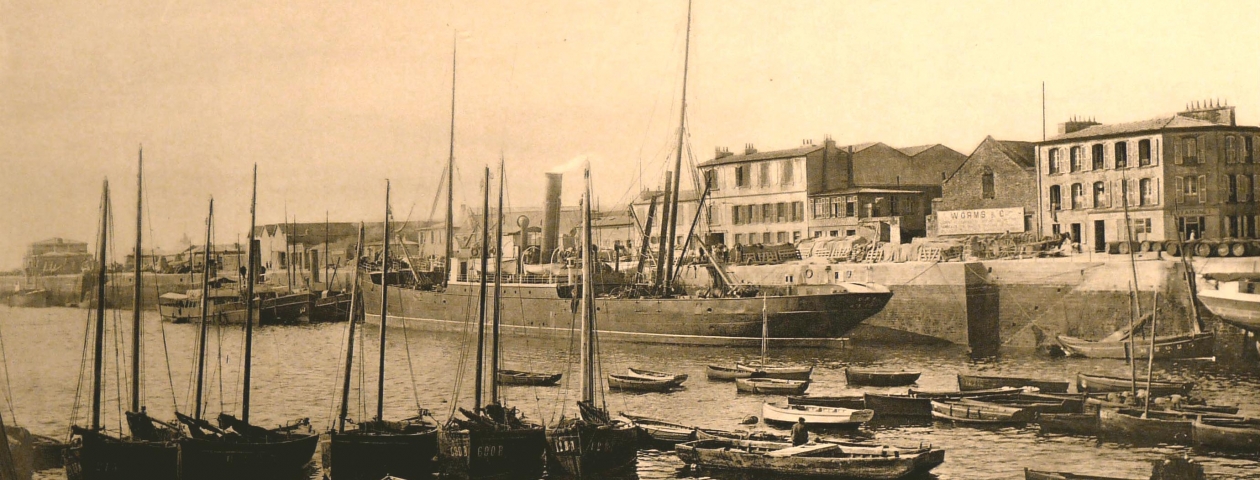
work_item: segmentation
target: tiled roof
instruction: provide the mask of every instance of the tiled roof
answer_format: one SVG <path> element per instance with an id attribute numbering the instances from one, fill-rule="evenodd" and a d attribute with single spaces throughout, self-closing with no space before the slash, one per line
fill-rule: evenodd
<path id="1" fill-rule="evenodd" d="M 698 167 L 703 167 L 755 161 L 786 158 L 791 158 L 803 156 L 823 148 L 821 145 L 808 145 L 792 149 L 758 152 L 750 154 L 735 154 L 702 162 Z"/>
<path id="2" fill-rule="evenodd" d="M 1006 155 L 1022 167 L 1029 169 L 1036 169 L 1035 146 L 1032 142 L 999 140 L 994 140 Z"/>
<path id="3" fill-rule="evenodd" d="M 1143 132 L 1175 128 L 1189 128 L 1219 126 L 1219 124 L 1178 115 L 1140 121 L 1092 126 L 1078 131 L 1050 138 L 1048 141 L 1055 141 Z"/>

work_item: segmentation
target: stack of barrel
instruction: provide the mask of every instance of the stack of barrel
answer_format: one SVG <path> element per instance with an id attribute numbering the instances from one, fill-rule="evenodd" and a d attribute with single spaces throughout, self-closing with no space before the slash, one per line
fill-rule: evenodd
<path id="1" fill-rule="evenodd" d="M 1110 245 L 1109 252 L 1119 254 L 1128 254 L 1132 251 L 1137 252 L 1165 252 L 1174 257 L 1180 257 L 1183 253 L 1198 257 L 1246 257 L 1260 255 L 1260 240 L 1227 238 L 1219 239 L 1190 240 L 1183 243 L 1175 240 L 1165 241 L 1115 242 Z"/>

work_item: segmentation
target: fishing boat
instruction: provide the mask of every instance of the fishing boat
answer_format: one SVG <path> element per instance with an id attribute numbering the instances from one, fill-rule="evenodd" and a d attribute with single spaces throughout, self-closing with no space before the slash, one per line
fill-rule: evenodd
<path id="1" fill-rule="evenodd" d="M 671 447 L 679 443 L 696 440 L 696 432 L 697 428 L 651 417 L 622 413 L 621 415 L 631 420 L 639 427 L 641 434 L 640 439 L 642 444 Z"/>
<path id="2" fill-rule="evenodd" d="M 140 369 L 143 364 L 141 349 L 140 299 L 141 281 L 137 274 L 133 291 L 136 301 L 133 310 L 131 365 L 131 401 L 125 416 L 131 432 L 131 436 L 123 436 L 121 432 L 108 432 L 102 420 L 102 396 L 106 393 L 104 384 L 107 329 L 106 315 L 107 255 L 111 221 L 111 205 L 109 185 L 107 180 L 103 188 L 96 271 L 95 319 L 90 330 L 91 338 L 84 343 L 92 346 L 92 379 L 89 427 L 81 427 L 76 424 L 71 427 L 71 447 L 66 450 L 65 471 L 69 480 L 131 479 L 135 478 L 178 479 L 178 446 L 174 441 L 180 432 L 164 425 L 159 428 L 149 418 L 142 407 Z M 142 173 L 138 173 L 137 230 L 137 259 L 141 240 Z"/>
<path id="3" fill-rule="evenodd" d="M 645 379 L 658 380 L 669 380 L 679 386 L 690 377 L 686 374 L 676 374 L 636 368 L 632 367 L 628 367 L 625 375 L 631 377 L 637 377 Z"/>
<path id="4" fill-rule="evenodd" d="M 899 479 L 923 474 L 944 463 L 945 451 L 931 447 L 917 448 L 903 448 L 884 446 L 858 447 L 827 443 L 812 443 L 794 447 L 789 443 L 726 439 L 707 439 L 681 444 L 676 447 L 677 455 L 684 463 L 706 469 L 735 471 L 745 473 L 778 475 L 789 477 L 852 479 Z"/>
<path id="5" fill-rule="evenodd" d="M 785 380 L 774 378 L 749 378 L 745 379 L 736 379 L 737 392 L 746 393 L 780 395 L 801 395 L 808 389 L 810 381 L 806 380 Z"/>
<path id="6" fill-rule="evenodd" d="M 484 173 L 484 194 L 479 277 L 477 326 L 475 357 L 473 410 L 457 408 L 463 419 L 453 415 L 438 432 L 439 466 L 444 477 L 479 479 L 518 478 L 538 478 L 544 470 L 544 453 L 548 447 L 544 427 L 523 418 L 517 409 L 508 407 L 501 396 L 496 375 L 489 375 L 490 381 L 486 382 L 487 372 L 497 372 L 500 365 L 500 337 L 502 333 L 501 283 L 502 268 L 495 268 L 495 288 L 488 363 L 486 357 L 486 323 L 489 316 L 487 309 L 489 271 L 490 189 L 490 170 L 488 166 Z M 499 218 L 503 211 L 502 164 L 500 170 Z M 499 248 L 495 248 L 497 265 L 501 267 L 501 236 Z M 489 403 L 483 403 L 484 396 L 488 393 Z M 489 392 L 485 391 L 484 383 L 489 383 Z"/>
<path id="7" fill-rule="evenodd" d="M 936 399 L 955 399 L 969 397 L 978 397 L 1002 394 L 1009 394 L 1021 391 L 1021 388 L 1013 387 L 1000 387 L 994 388 L 965 391 L 920 390 L 912 388 L 908 389 L 908 395 L 921 398 Z"/>
<path id="8" fill-rule="evenodd" d="M 720 381 L 732 381 L 743 378 L 766 378 L 765 372 L 750 371 L 738 368 L 713 365 L 706 365 L 706 379 Z"/>
<path id="9" fill-rule="evenodd" d="M 584 170 L 585 187 L 582 205 L 582 233 L 581 254 L 583 286 L 581 290 L 581 373 L 580 382 L 581 398 L 577 403 L 580 414 L 575 418 L 563 418 L 546 432 L 547 447 L 546 454 L 549 474 L 570 475 L 576 478 L 604 478 L 614 474 L 634 471 L 637 459 L 639 429 L 634 423 L 611 418 L 595 372 L 598 368 L 598 346 L 596 332 L 597 319 L 593 281 L 596 259 L 592 257 L 592 198 L 589 165 Z M 672 386 L 673 379 L 661 380 Z"/>
<path id="10" fill-rule="evenodd" d="M 1256 286 L 1260 281 L 1260 273 L 1251 272 L 1241 273 L 1207 273 L 1202 275 L 1210 287 L 1197 291 L 1197 298 L 1210 312 L 1225 322 L 1240 328 L 1253 332 L 1260 331 L 1260 290 Z"/>
<path id="11" fill-rule="evenodd" d="M 1036 420 L 1042 433 L 1049 433 L 1086 436 L 1092 436 L 1098 433 L 1098 414 L 1094 413 L 1046 413 L 1038 415 Z"/>
<path id="12" fill-rule="evenodd" d="M 1098 414 L 1098 436 L 1102 439 L 1142 445 L 1164 444 L 1189 445 L 1192 439 L 1192 419 L 1178 415 L 1159 415 L 1155 412 L 1144 412 L 1140 409 L 1101 409 Z"/>
<path id="13" fill-rule="evenodd" d="M 208 295 L 210 300 L 206 305 L 208 312 L 206 316 L 224 324 L 244 324 L 247 316 L 246 311 L 245 293 L 238 286 L 230 285 L 236 282 L 225 279 L 216 279 L 216 288 L 200 294 L 194 290 L 186 294 L 166 293 L 159 299 L 158 310 L 163 321 L 179 324 L 198 321 L 201 317 L 201 295 Z M 287 292 L 284 287 L 260 284 L 255 284 L 254 321 L 259 325 L 278 325 L 302 323 L 314 300 L 314 296 L 307 292 Z"/>
<path id="14" fill-rule="evenodd" d="M 743 371 L 751 373 L 756 377 L 760 376 L 767 378 L 786 380 L 809 380 L 812 374 L 813 366 L 801 365 L 771 364 L 754 362 L 746 363 L 736 363 L 736 368 Z"/>
<path id="15" fill-rule="evenodd" d="M 645 392 L 668 392 L 680 388 L 678 384 L 672 379 L 665 379 L 645 378 L 638 376 L 634 376 L 614 374 L 608 375 L 608 382 L 609 388 L 613 390 Z"/>
<path id="16" fill-rule="evenodd" d="M 866 408 L 863 395 L 828 396 L 798 395 L 792 395 L 787 397 L 788 404 L 793 405 L 811 405 L 831 407 L 836 407 L 861 410 Z"/>
<path id="17" fill-rule="evenodd" d="M 224 412 L 217 417 L 217 426 L 197 416 L 191 417 L 177 413 L 177 417 L 188 429 L 189 435 L 179 440 L 179 471 L 181 480 L 249 479 L 296 478 L 312 460 L 320 436 L 311 428 L 308 419 L 299 419 L 273 429 L 261 428 L 250 423 L 254 317 L 256 299 L 253 290 L 256 282 L 246 281 L 245 329 L 240 412 L 240 417 Z M 259 261 L 259 242 L 255 238 L 249 244 L 246 278 L 255 279 Z M 250 232 L 255 231 L 257 170 L 255 165 L 253 180 Z M 197 363 L 204 366 L 205 349 L 199 349 Z M 203 335 L 205 322 L 203 317 Z"/>
<path id="18" fill-rule="evenodd" d="M 562 377 L 563 373 L 543 373 L 514 370 L 500 369 L 496 373 L 496 379 L 501 386 L 554 386 L 558 384 Z"/>
<path id="19" fill-rule="evenodd" d="M 19 427 L 9 427 L 5 425 L 2 412 L 0 415 L 0 480 L 30 480 L 35 470 L 34 457 L 31 435 L 26 429 Z"/>
<path id="20" fill-rule="evenodd" d="M 1194 388 L 1194 382 L 1184 381 L 1155 380 L 1151 381 L 1147 378 L 1139 378 L 1135 379 L 1089 374 L 1077 373 L 1077 390 L 1081 392 L 1122 392 L 1132 390 L 1135 381 L 1138 389 L 1146 389 L 1149 382 L 1149 392 L 1151 396 L 1156 397 L 1167 396 L 1175 394 L 1185 396 Z"/>
<path id="21" fill-rule="evenodd" d="M 1057 393 L 1067 393 L 1070 382 L 1064 381 L 1053 381 L 1016 377 L 956 374 L 960 391 L 969 391 L 984 390 L 1005 387 L 1021 388 L 1026 387 L 1036 387 L 1040 392 Z"/>
<path id="22" fill-rule="evenodd" d="M 1035 414 L 1030 411 L 1018 408 L 986 403 L 964 403 L 960 401 L 935 401 L 931 401 L 932 409 L 932 416 L 938 419 L 951 421 L 956 423 L 979 424 L 1019 424 L 1026 423 L 1034 419 Z"/>
<path id="23" fill-rule="evenodd" d="M 437 439 L 436 425 L 426 420 L 427 411 L 417 412 L 417 416 L 399 421 L 384 420 L 383 413 L 385 391 L 386 339 L 387 316 L 383 315 L 378 334 L 380 341 L 379 349 L 376 415 L 370 420 L 355 422 L 347 429 L 355 351 L 356 327 L 361 321 L 358 308 L 361 304 L 356 281 L 351 296 L 351 302 L 346 312 L 347 318 L 346 356 L 342 374 L 341 395 L 336 427 L 328 431 L 329 439 L 326 469 L 333 480 L 377 480 L 386 475 L 396 474 L 406 478 L 428 478 L 436 471 Z M 390 245 L 389 190 L 387 182 L 386 193 L 386 217 L 384 223 L 383 254 L 388 258 Z M 360 223 L 355 260 L 363 257 L 365 227 Z M 382 295 L 387 295 L 387 284 L 382 289 Z M 354 276 L 361 274 L 356 267 Z"/>
<path id="24" fill-rule="evenodd" d="M 864 394 L 864 402 L 867 408 L 873 411 L 878 418 L 893 417 L 932 417 L 932 399 L 913 395 L 879 394 L 869 392 Z"/>
<path id="25" fill-rule="evenodd" d="M 789 424 L 796 423 L 799 418 L 804 418 L 807 425 L 847 427 L 856 427 L 871 420 L 875 413 L 868 409 L 857 410 L 833 407 L 826 407 L 807 405 L 794 405 L 779 403 L 765 402 L 762 408 L 762 418 L 767 423 Z"/>
<path id="26" fill-rule="evenodd" d="M 1192 423 L 1192 445 L 1199 449 L 1226 451 L 1249 452 L 1255 452 L 1260 451 L 1260 420 L 1254 419 L 1245 419 L 1241 420 L 1231 419 L 1196 418 Z"/>
<path id="27" fill-rule="evenodd" d="M 846 380 L 849 385 L 862 386 L 878 386 L 882 387 L 905 386 L 913 384 L 917 381 L 922 372 L 913 372 L 875 369 L 865 369 L 849 367 L 845 369 Z"/>
<path id="28" fill-rule="evenodd" d="M 976 405 L 990 404 L 1016 408 L 1033 412 L 1037 414 L 1046 413 L 1069 413 L 1072 409 L 1065 400 L 1057 399 L 1023 399 L 1016 397 L 971 397 L 958 400 L 960 403 Z"/>
<path id="29" fill-rule="evenodd" d="M 1129 359 L 1131 347 L 1136 352 L 1135 357 L 1140 358 L 1147 357 L 1150 348 L 1148 340 L 1132 342 L 1135 330 L 1144 327 L 1153 316 L 1152 312 L 1134 324 L 1133 329 L 1123 329 L 1114 333 L 1103 339 L 1095 341 L 1087 340 L 1060 334 L 1056 337 L 1059 344 L 1067 355 L 1089 358 Z M 1198 321 L 1191 321 L 1192 331 L 1184 334 L 1164 335 L 1156 336 L 1153 340 L 1155 360 L 1202 358 L 1214 356 L 1215 334 L 1203 331 Z"/>

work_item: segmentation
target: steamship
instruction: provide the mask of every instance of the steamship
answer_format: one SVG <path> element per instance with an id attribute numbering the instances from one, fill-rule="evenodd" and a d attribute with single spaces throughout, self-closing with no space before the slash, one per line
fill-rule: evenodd
<path id="1" fill-rule="evenodd" d="M 768 287 L 717 296 L 705 291 L 678 291 L 664 295 L 638 295 L 634 277 L 600 263 L 593 280 L 600 320 L 598 334 L 602 340 L 688 345 L 751 346 L 760 344 L 764 333 L 770 343 L 802 347 L 829 347 L 858 324 L 881 311 L 893 295 L 887 287 L 868 283 L 839 283 L 827 286 L 827 292 L 802 293 Z M 392 326 L 404 321 L 409 329 L 463 332 L 467 321 L 477 313 L 480 278 L 485 273 L 493 282 L 494 272 L 480 272 L 478 262 L 449 257 L 453 270 L 443 273 L 439 264 L 427 275 L 423 271 L 411 279 L 412 271 L 390 271 L 387 310 Z M 573 261 L 532 265 L 517 264 L 510 273 L 506 267 L 502 276 L 502 327 L 504 334 L 567 338 L 578 314 L 579 286 L 582 282 L 580 265 Z M 541 251 L 554 251 L 559 226 L 559 174 L 549 174 Z M 368 323 L 380 322 L 381 273 L 377 271 L 360 276 Z M 695 269 L 706 269 L 712 278 L 721 278 L 720 265 L 712 263 L 683 265 L 682 276 Z"/>

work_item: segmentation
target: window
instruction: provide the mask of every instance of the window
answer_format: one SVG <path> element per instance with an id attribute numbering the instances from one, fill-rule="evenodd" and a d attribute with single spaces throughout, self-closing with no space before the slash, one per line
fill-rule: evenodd
<path id="1" fill-rule="evenodd" d="M 1057 211 L 1062 209 L 1061 191 L 1061 187 L 1057 185 L 1053 185 L 1049 187 L 1050 207 L 1050 211 Z"/>
<path id="2" fill-rule="evenodd" d="M 1083 147 L 1077 146 L 1070 149 L 1069 170 L 1071 172 L 1078 172 L 1082 170 L 1082 165 Z"/>
<path id="3" fill-rule="evenodd" d="M 799 241 L 801 238 L 801 234 L 799 231 L 796 231 L 792 232 L 792 241 L 795 242 Z"/>
<path id="4" fill-rule="evenodd" d="M 842 198 L 838 197 L 834 197 L 830 199 L 831 211 L 831 217 L 840 217 L 844 216 L 843 206 Z"/>
<path id="5" fill-rule="evenodd" d="M 1224 150 L 1225 160 L 1227 164 L 1237 163 L 1237 157 L 1235 137 L 1231 135 L 1224 136 Z"/>
<path id="6" fill-rule="evenodd" d="M 772 237 L 770 232 L 764 232 L 762 235 L 762 242 L 760 243 L 766 244 L 770 244 L 772 241 Z"/>
<path id="7" fill-rule="evenodd" d="M 736 184 L 736 188 L 746 188 L 750 186 L 750 173 L 749 166 L 745 165 L 740 165 L 735 168 Z"/>
<path id="8" fill-rule="evenodd" d="M 1243 163 L 1254 163 L 1254 150 L 1253 152 L 1254 143 L 1253 145 L 1254 137 L 1250 136 L 1244 137 L 1244 142 Z"/>
<path id="9" fill-rule="evenodd" d="M 1150 218 L 1131 218 L 1129 221 L 1129 229 L 1133 235 L 1152 233 L 1152 222 Z"/>
<path id="10" fill-rule="evenodd" d="M 1122 168 L 1127 168 L 1127 142 L 1121 141 L 1115 143 L 1114 148 L 1114 156 L 1115 168 L 1119 169 Z"/>
<path id="11" fill-rule="evenodd" d="M 781 177 L 780 177 L 782 186 L 793 185 L 794 181 L 794 159 L 787 159 L 782 162 Z"/>
<path id="12" fill-rule="evenodd" d="M 789 242 L 789 237 L 787 232 L 779 232 L 776 234 L 777 238 L 777 243 L 783 244 Z"/>
<path id="13" fill-rule="evenodd" d="M 1083 185 L 1079 183 L 1071 184 L 1071 209 L 1078 209 L 1083 208 L 1085 198 L 1084 196 Z"/>
<path id="14" fill-rule="evenodd" d="M 1177 190 L 1179 203 L 1193 201 L 1202 202 L 1206 202 L 1206 189 L 1202 188 L 1206 181 L 1206 176 L 1192 176 L 1177 177 Z"/>
<path id="15" fill-rule="evenodd" d="M 814 231 L 812 235 L 813 238 L 819 238 L 821 237 L 823 232 L 820 230 L 816 230 L 818 231 Z"/>
<path id="16" fill-rule="evenodd" d="M 1144 178 L 1139 181 L 1139 204 L 1143 206 L 1154 205 L 1156 204 L 1155 197 L 1155 191 L 1153 187 L 1153 180 L 1149 178 Z"/>
<path id="17" fill-rule="evenodd" d="M 857 196 L 850 196 L 846 198 L 846 204 L 845 208 L 846 216 L 852 217 L 857 215 Z"/>
<path id="18" fill-rule="evenodd" d="M 742 210 L 741 206 L 736 205 L 731 207 L 731 217 L 733 225 L 740 225 L 746 222 L 746 218 L 741 217 Z"/>
<path id="19" fill-rule="evenodd" d="M 742 234 L 735 234 L 734 237 L 734 244 L 737 245 L 742 245 L 744 242 L 744 235 Z"/>
<path id="20" fill-rule="evenodd" d="M 706 207 L 707 211 L 706 213 L 708 217 L 710 225 L 721 225 L 720 209 L 711 205 Z"/>
<path id="21" fill-rule="evenodd" d="M 760 164 L 759 181 L 759 186 L 763 187 L 767 187 L 771 185 L 771 177 L 770 179 L 771 166 L 769 162 L 763 162 Z"/>
<path id="22" fill-rule="evenodd" d="M 792 222 L 799 222 L 804 220 L 803 215 L 803 202 L 797 201 L 792 203 Z"/>
<path id="23" fill-rule="evenodd" d="M 1183 139 L 1181 157 L 1182 163 L 1198 163 L 1197 151 L 1198 153 L 1197 140 L 1195 137 L 1188 137 Z"/>
<path id="24" fill-rule="evenodd" d="M 826 199 L 812 199 L 813 211 L 811 218 L 817 219 L 820 218 L 828 218 L 830 213 L 830 200 Z"/>
<path id="25" fill-rule="evenodd" d="M 705 171 L 705 184 L 711 191 L 715 191 L 720 189 L 718 168 L 714 168 Z"/>
<path id="26" fill-rule="evenodd" d="M 1139 162 L 1139 166 L 1149 166 L 1152 164 L 1151 149 L 1151 143 L 1150 139 L 1140 140 L 1138 146 Z"/>
<path id="27" fill-rule="evenodd" d="M 1048 174 L 1055 174 L 1060 173 L 1060 150 L 1057 148 L 1051 148 L 1048 153 Z"/>
<path id="28" fill-rule="evenodd" d="M 1093 184 L 1093 208 L 1104 208 L 1108 206 L 1107 195 L 1104 182 L 1100 181 Z"/>
<path id="29" fill-rule="evenodd" d="M 762 223 L 772 223 L 776 221 L 776 216 L 774 206 L 774 204 L 766 203 L 762 205 Z"/>
<path id="30" fill-rule="evenodd" d="M 994 199 L 995 195 L 994 174 L 991 168 L 985 167 L 981 177 L 982 197 L 984 199 Z"/>
<path id="31" fill-rule="evenodd" d="M 776 222 L 781 223 L 786 222 L 788 218 L 787 204 L 783 202 L 780 202 L 775 205 L 776 217 Z"/>
<path id="32" fill-rule="evenodd" d="M 1104 158 L 1105 149 L 1103 144 L 1094 144 L 1092 147 L 1092 170 L 1100 170 L 1105 169 L 1105 156 Z"/>
<path id="33" fill-rule="evenodd" d="M 1237 177 L 1232 175 L 1226 175 L 1227 189 L 1227 203 L 1238 203 L 1238 186 Z"/>
<path id="34" fill-rule="evenodd" d="M 1253 175 L 1247 174 L 1241 174 L 1237 176 L 1236 181 L 1238 185 L 1238 202 L 1245 203 L 1252 201 L 1252 191 Z"/>

